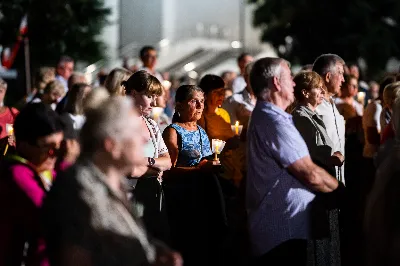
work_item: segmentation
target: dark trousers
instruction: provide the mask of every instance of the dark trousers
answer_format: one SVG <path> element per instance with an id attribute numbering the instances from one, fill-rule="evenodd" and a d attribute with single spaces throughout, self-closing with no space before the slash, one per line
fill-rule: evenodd
<path id="1" fill-rule="evenodd" d="M 299 239 L 293 239 L 285 242 L 279 245 L 262 256 L 256 259 L 253 266 L 280 266 L 284 265 L 307 266 L 307 240 Z"/>

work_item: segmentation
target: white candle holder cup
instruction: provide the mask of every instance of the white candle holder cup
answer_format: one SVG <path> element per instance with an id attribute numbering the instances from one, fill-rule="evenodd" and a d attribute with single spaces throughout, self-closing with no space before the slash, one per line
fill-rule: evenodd
<path id="1" fill-rule="evenodd" d="M 240 136 L 243 129 L 243 125 L 232 125 L 231 127 L 232 131 L 236 136 Z"/>
<path id="2" fill-rule="evenodd" d="M 215 155 L 214 160 L 215 161 L 219 161 L 218 154 L 220 154 L 222 151 L 226 143 L 227 142 L 217 139 L 212 139 L 212 150 Z"/>

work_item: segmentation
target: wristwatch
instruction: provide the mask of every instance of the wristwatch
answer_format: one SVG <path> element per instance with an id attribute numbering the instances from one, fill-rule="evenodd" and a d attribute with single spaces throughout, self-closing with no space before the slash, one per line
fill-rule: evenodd
<path id="1" fill-rule="evenodd" d="M 155 159 L 150 157 L 148 157 L 148 166 L 151 167 L 155 164 Z"/>

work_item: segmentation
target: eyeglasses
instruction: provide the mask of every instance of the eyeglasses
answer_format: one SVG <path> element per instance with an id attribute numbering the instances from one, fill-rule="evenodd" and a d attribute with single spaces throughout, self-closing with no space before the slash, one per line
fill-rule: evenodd
<path id="1" fill-rule="evenodd" d="M 35 142 L 36 143 L 31 143 L 29 144 L 39 149 L 40 151 L 40 153 L 46 154 L 50 157 L 58 157 L 61 153 L 61 148 L 54 147 L 54 144 L 45 145 L 41 145 Z"/>

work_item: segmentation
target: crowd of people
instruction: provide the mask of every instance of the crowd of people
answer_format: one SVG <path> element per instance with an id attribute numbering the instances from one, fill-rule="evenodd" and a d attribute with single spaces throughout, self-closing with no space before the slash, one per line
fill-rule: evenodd
<path id="1" fill-rule="evenodd" d="M 38 69 L 32 92 L 14 108 L 3 104 L 7 90 L 7 83 L 0 79 L 0 260 L 4 266 L 65 265 L 284 265 L 327 266 L 350 265 L 391 266 L 400 263 L 397 232 L 398 188 L 397 179 L 399 159 L 397 141 L 400 130 L 400 84 L 398 74 L 389 74 L 379 83 L 361 81 L 358 66 L 347 64 L 340 56 L 333 54 L 321 55 L 295 75 L 291 73 L 290 63 L 280 58 L 263 58 L 256 60 L 248 53 L 238 56 L 239 74 L 227 71 L 218 76 L 209 74 L 202 77 L 197 85 L 166 82 L 168 77 L 156 71 L 157 50 L 147 45 L 139 52 L 144 67 L 136 69 L 126 65 L 99 76 L 97 88 L 88 83 L 84 74 L 74 72 L 74 59 L 62 56 L 55 68 L 45 67 Z"/>

